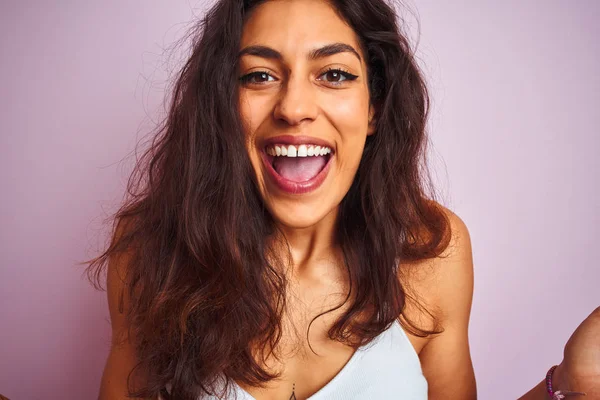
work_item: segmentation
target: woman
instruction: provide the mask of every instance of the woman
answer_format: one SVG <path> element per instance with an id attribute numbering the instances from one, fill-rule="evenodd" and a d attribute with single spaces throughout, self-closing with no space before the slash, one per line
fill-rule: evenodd
<path id="1" fill-rule="evenodd" d="M 469 234 L 463 220 L 434 201 L 434 194 L 426 191 L 424 162 L 428 101 L 426 88 L 405 37 L 400 34 L 393 9 L 382 0 L 293 0 L 261 1 L 221 0 L 208 12 L 193 43 L 193 51 L 176 84 L 170 112 L 156 142 L 140 163 L 130 184 L 131 200 L 116 214 L 113 240 L 105 253 L 91 262 L 89 269 L 97 282 L 105 265 L 114 341 L 103 376 L 100 399 L 125 399 L 127 394 L 142 398 L 341 399 L 475 399 L 476 387 L 467 336 L 473 288 L 473 270 Z M 585 370 L 577 369 L 581 343 L 553 374 L 555 389 L 592 389 Z M 524 399 L 547 398 L 542 381 Z"/>

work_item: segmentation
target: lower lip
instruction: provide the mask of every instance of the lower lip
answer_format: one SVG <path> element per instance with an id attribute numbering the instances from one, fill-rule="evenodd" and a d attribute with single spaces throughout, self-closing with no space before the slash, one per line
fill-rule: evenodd
<path id="1" fill-rule="evenodd" d="M 283 191 L 292 194 L 303 194 L 311 192 L 320 187 L 328 175 L 334 155 L 332 153 L 323 169 L 314 177 L 307 181 L 301 182 L 297 182 L 286 179 L 277 173 L 269 161 L 265 152 L 261 151 L 261 157 L 269 175 L 277 186 Z"/>

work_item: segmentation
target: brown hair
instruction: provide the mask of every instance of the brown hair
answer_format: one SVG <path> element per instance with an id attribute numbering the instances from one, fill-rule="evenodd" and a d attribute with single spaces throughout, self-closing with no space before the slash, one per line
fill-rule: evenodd
<path id="1" fill-rule="evenodd" d="M 144 386 L 129 393 L 137 397 L 154 397 L 170 382 L 172 397 L 187 400 L 212 391 L 213 379 L 218 376 L 256 386 L 276 377 L 263 369 L 253 356 L 253 347 L 274 349 L 281 336 L 281 314 L 285 304 L 286 280 L 278 267 L 287 261 L 277 258 L 265 239 L 275 232 L 274 221 L 263 204 L 257 188 L 256 178 L 246 151 L 237 100 L 237 58 L 244 19 L 248 12 L 263 1 L 241 0 L 219 0 L 193 30 L 192 53 L 177 77 L 167 117 L 161 124 L 151 147 L 142 155 L 129 180 L 127 200 L 113 216 L 112 242 L 101 255 L 87 262 L 89 278 L 100 289 L 109 258 L 127 252 L 129 261 L 124 279 L 130 302 L 126 315 L 138 362 L 132 373 L 144 373 Z M 395 269 L 397 262 L 411 262 L 439 256 L 450 242 L 449 222 L 441 207 L 433 199 L 433 189 L 427 199 L 425 182 L 431 182 L 425 164 L 428 92 L 407 39 L 399 30 L 395 9 L 382 0 L 331 0 L 338 13 L 356 31 L 367 58 L 370 97 L 378 108 L 376 134 L 368 136 L 362 159 L 352 186 L 340 205 L 336 232 L 349 276 L 352 304 L 330 329 L 329 337 L 355 346 L 364 345 L 391 325 L 403 312 L 407 296 Z M 440 332 L 421 329 L 408 320 L 402 324 L 414 334 L 423 336 Z M 355 318 L 368 310 L 367 319 Z"/>

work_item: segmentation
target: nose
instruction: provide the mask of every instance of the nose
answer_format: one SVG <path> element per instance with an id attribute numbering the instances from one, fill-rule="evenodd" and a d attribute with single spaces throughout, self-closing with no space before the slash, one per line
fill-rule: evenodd
<path id="1" fill-rule="evenodd" d="M 307 120 L 313 120 L 317 117 L 318 108 L 316 102 L 316 96 L 315 89 L 309 80 L 302 76 L 294 76 L 291 74 L 286 84 L 280 94 L 277 102 L 274 108 L 273 115 L 276 120 L 286 122 L 290 125 L 298 125 Z"/>

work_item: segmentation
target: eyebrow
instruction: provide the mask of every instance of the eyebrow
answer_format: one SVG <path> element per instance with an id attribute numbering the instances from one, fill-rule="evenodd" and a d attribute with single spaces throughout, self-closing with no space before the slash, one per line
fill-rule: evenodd
<path id="1" fill-rule="evenodd" d="M 324 46 L 310 51 L 308 56 L 309 60 L 315 60 L 327 57 L 335 54 L 348 52 L 348 53 L 354 54 L 361 62 L 362 60 L 358 52 L 350 45 L 340 42 L 336 43 L 328 44 Z M 238 54 L 238 58 L 240 58 L 244 55 L 251 55 L 269 59 L 273 59 L 279 61 L 283 61 L 283 55 L 275 49 L 266 46 L 258 45 L 254 45 L 243 48 Z"/>

